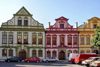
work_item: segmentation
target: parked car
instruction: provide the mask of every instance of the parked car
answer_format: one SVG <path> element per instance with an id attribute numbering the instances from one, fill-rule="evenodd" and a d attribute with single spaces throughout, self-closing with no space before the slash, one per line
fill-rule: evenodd
<path id="1" fill-rule="evenodd" d="M 32 57 L 25 59 L 25 62 L 40 62 L 40 58 L 38 57 Z"/>
<path id="2" fill-rule="evenodd" d="M 100 57 L 91 57 L 87 59 L 83 61 L 82 60 L 82 65 L 87 65 L 87 66 L 92 62 L 97 60 L 100 59 Z"/>
<path id="3" fill-rule="evenodd" d="M 14 61 L 18 62 L 21 62 L 23 60 L 21 58 L 14 56 L 10 58 L 8 58 L 4 61 L 9 62 L 16 62 Z"/>
<path id="4" fill-rule="evenodd" d="M 75 63 L 75 58 L 78 53 L 70 53 L 68 61 L 74 63 Z"/>
<path id="5" fill-rule="evenodd" d="M 97 60 L 90 63 L 90 67 L 100 67 L 100 59 Z"/>
<path id="6" fill-rule="evenodd" d="M 97 54 L 77 54 L 77 56 L 75 58 L 75 63 L 81 64 L 82 62 L 83 61 L 89 58 L 90 57 L 97 57 Z"/>
<path id="7" fill-rule="evenodd" d="M 41 62 L 48 62 L 52 61 L 57 62 L 59 61 L 59 59 L 55 57 L 50 57 L 46 59 L 41 60 L 43 61 Z"/>

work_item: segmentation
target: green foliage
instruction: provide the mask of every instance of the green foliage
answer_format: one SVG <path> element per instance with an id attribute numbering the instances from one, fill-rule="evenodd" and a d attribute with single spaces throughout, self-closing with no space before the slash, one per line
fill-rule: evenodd
<path id="1" fill-rule="evenodd" d="M 95 31 L 95 35 L 91 41 L 91 45 L 92 47 L 96 47 L 96 48 L 100 49 L 100 26 L 97 26 L 97 27 Z"/>

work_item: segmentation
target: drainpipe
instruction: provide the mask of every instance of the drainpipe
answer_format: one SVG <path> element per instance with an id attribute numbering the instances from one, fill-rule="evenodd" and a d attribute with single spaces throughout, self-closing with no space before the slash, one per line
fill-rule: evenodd
<path id="1" fill-rule="evenodd" d="M 45 32 L 45 60 L 46 58 L 46 30 Z"/>
<path id="2" fill-rule="evenodd" d="M 78 33 L 78 54 L 79 52 L 79 31 Z"/>

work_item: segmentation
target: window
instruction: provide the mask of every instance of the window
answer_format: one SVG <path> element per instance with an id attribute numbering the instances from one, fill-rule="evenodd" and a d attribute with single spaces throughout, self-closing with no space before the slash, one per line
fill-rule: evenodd
<path id="1" fill-rule="evenodd" d="M 75 53 L 77 53 L 76 49 L 74 52 Z"/>
<path id="2" fill-rule="evenodd" d="M 90 53 L 89 49 L 88 51 L 87 49 L 86 53 Z"/>
<path id="3" fill-rule="evenodd" d="M 81 53 L 86 53 L 83 51 L 81 51 Z"/>
<path id="4" fill-rule="evenodd" d="M 26 36 L 24 36 L 24 44 L 28 44 L 28 37 Z"/>
<path id="5" fill-rule="evenodd" d="M 63 45 L 64 45 L 64 37 L 61 37 L 60 44 Z"/>
<path id="6" fill-rule="evenodd" d="M 77 38 L 74 38 L 74 43 L 76 46 L 77 42 Z"/>
<path id="7" fill-rule="evenodd" d="M 32 44 L 36 44 L 36 36 L 32 36 Z"/>
<path id="8" fill-rule="evenodd" d="M 13 35 L 9 35 L 9 43 L 12 44 L 13 42 Z"/>
<path id="9" fill-rule="evenodd" d="M 21 44 L 22 43 L 22 39 L 21 36 L 18 35 L 18 44 Z"/>
<path id="10" fill-rule="evenodd" d="M 13 56 L 13 50 L 9 50 L 9 56 Z"/>
<path id="11" fill-rule="evenodd" d="M 7 56 L 7 51 L 8 50 L 4 49 L 2 51 L 2 56 Z"/>
<path id="12" fill-rule="evenodd" d="M 42 50 L 39 50 L 38 55 L 38 57 L 42 57 Z"/>
<path id="13" fill-rule="evenodd" d="M 42 36 L 38 36 L 38 44 L 42 44 Z"/>
<path id="14" fill-rule="evenodd" d="M 94 25 L 94 28 L 96 28 L 96 25 Z"/>
<path id="15" fill-rule="evenodd" d="M 71 52 L 72 54 L 72 51 L 68 51 L 68 58 L 70 54 Z"/>
<path id="16" fill-rule="evenodd" d="M 50 38 L 47 38 L 47 45 L 50 45 Z"/>
<path id="17" fill-rule="evenodd" d="M 32 56 L 34 56 L 35 58 L 36 54 L 36 50 L 32 50 Z"/>
<path id="18" fill-rule="evenodd" d="M 56 37 L 53 37 L 53 45 L 56 45 Z"/>
<path id="19" fill-rule="evenodd" d="M 3 43 L 7 43 L 7 35 L 3 35 Z"/>
<path id="20" fill-rule="evenodd" d="M 24 20 L 24 26 L 28 26 L 28 20 Z"/>
<path id="21" fill-rule="evenodd" d="M 72 43 L 72 38 L 70 38 L 72 37 L 68 38 L 68 45 L 71 45 Z"/>
<path id="22" fill-rule="evenodd" d="M 56 51 L 53 51 L 53 57 L 56 57 Z"/>
<path id="23" fill-rule="evenodd" d="M 47 57 L 50 57 L 50 51 L 47 51 Z"/>
<path id="24" fill-rule="evenodd" d="M 60 24 L 60 28 L 64 28 L 64 24 Z"/>
<path id="25" fill-rule="evenodd" d="M 81 38 L 81 44 L 84 44 L 84 38 Z"/>
<path id="26" fill-rule="evenodd" d="M 87 44 L 90 44 L 90 38 L 87 38 Z"/>
<path id="27" fill-rule="evenodd" d="M 21 26 L 22 24 L 22 20 L 18 20 L 18 26 Z"/>

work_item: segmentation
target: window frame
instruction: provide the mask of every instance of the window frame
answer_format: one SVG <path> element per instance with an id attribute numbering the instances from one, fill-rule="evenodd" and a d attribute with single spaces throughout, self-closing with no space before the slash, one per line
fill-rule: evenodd
<path id="1" fill-rule="evenodd" d="M 22 39 L 22 35 L 17 35 L 17 44 L 22 44 Z M 21 43 L 18 43 L 18 36 L 20 36 L 21 38 Z"/>
<path id="2" fill-rule="evenodd" d="M 81 45 L 84 45 L 84 37 L 82 37 L 81 38 Z M 83 44 L 82 42 L 83 41 Z M 83 38 L 83 40 L 82 39 Z"/>
<path id="3" fill-rule="evenodd" d="M 18 22 L 18 26 L 22 26 L 22 25 L 22 20 L 18 20 Z M 21 21 L 20 23 L 19 21 L 20 21 Z"/>
<path id="4" fill-rule="evenodd" d="M 72 45 L 72 37 L 68 37 L 68 45 Z M 69 38 L 71 38 L 71 42 L 69 42 Z"/>
<path id="5" fill-rule="evenodd" d="M 37 56 L 36 50 L 32 50 L 32 55 L 33 57 L 35 53 L 35 56 Z M 35 51 L 36 52 L 34 52 L 34 51 Z"/>
<path id="6" fill-rule="evenodd" d="M 13 44 L 13 35 L 9 35 L 9 37 L 12 36 L 12 38 L 8 38 L 10 39 L 8 40 L 12 39 L 12 43 L 8 43 L 10 44 Z M 9 41 L 9 42 L 10 42 L 11 41 Z"/>
<path id="7" fill-rule="evenodd" d="M 57 52 L 55 51 L 54 50 L 52 53 L 52 57 L 54 57 L 56 57 L 57 56 Z M 54 52 L 55 52 L 55 56 L 54 55 Z"/>
<path id="8" fill-rule="evenodd" d="M 7 49 L 3 49 L 2 50 L 2 56 L 6 56 L 7 56 Z M 4 54 L 3 50 L 6 50 L 6 55 L 4 55 Z"/>
<path id="9" fill-rule="evenodd" d="M 63 25 L 63 29 L 64 27 L 64 25 L 65 24 L 60 24 L 60 29 L 61 27 L 61 25 Z"/>
<path id="10" fill-rule="evenodd" d="M 9 56 L 11 56 L 12 58 L 13 54 L 13 50 L 11 48 L 9 51 Z M 12 51 L 12 55 L 10 55 L 10 51 Z"/>
<path id="11" fill-rule="evenodd" d="M 2 43 L 4 44 L 8 44 L 7 43 L 7 35 L 3 35 L 2 37 Z M 6 36 L 6 38 L 3 38 L 3 36 Z M 6 41 L 5 43 L 4 42 L 3 40 L 6 39 L 5 41 Z"/>
<path id="12" fill-rule="evenodd" d="M 27 42 L 25 43 L 25 42 L 23 39 L 24 44 L 26 44 L 28 44 L 28 35 L 23 35 L 26 36 L 27 36 Z M 24 36 L 23 38 L 24 39 Z"/>
<path id="13" fill-rule="evenodd" d="M 28 26 L 28 21 L 29 20 L 24 20 L 24 26 Z M 25 22 L 27 21 L 27 23 Z"/>
<path id="14" fill-rule="evenodd" d="M 51 45 L 51 38 L 52 37 L 47 37 L 47 45 Z M 50 41 L 49 39 L 50 43 L 48 43 L 48 38 L 50 39 Z"/>
<path id="15" fill-rule="evenodd" d="M 39 50 L 38 51 L 38 57 L 42 57 L 43 57 L 43 50 Z M 41 56 L 39 56 L 39 51 L 41 51 L 42 56 L 41 54 Z"/>

